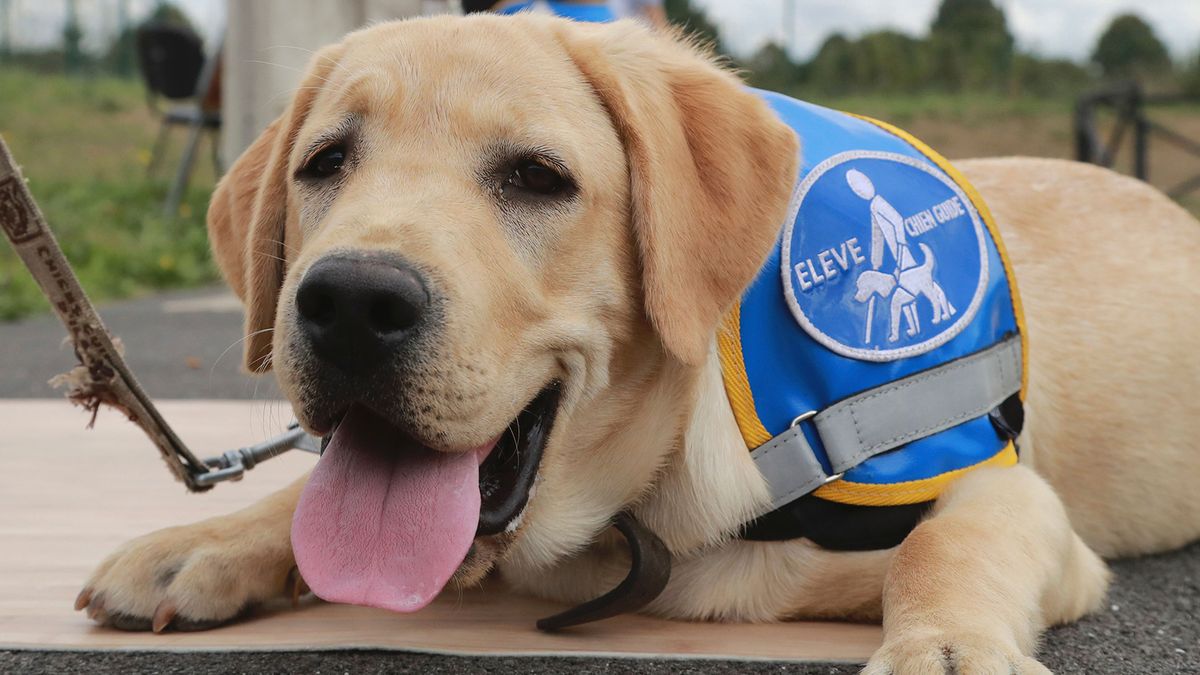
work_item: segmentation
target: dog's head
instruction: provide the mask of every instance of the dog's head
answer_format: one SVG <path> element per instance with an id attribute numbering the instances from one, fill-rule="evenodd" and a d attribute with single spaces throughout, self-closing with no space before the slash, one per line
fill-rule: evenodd
<path id="1" fill-rule="evenodd" d="M 216 255 L 226 277 L 247 305 L 246 366 L 260 372 L 272 367 L 304 427 L 333 438 L 302 498 L 292 536 L 302 571 L 315 590 L 329 598 L 411 610 L 429 600 L 453 572 L 463 582 L 480 578 L 502 555 L 530 566 L 546 565 L 590 542 L 614 514 L 644 494 L 679 442 L 696 373 L 707 358 L 719 320 L 756 274 L 776 238 L 796 169 L 797 140 L 758 97 L 688 44 L 627 23 L 589 26 L 540 17 L 418 20 L 373 26 L 317 53 L 289 109 L 245 152 L 219 187 L 208 218 Z"/>
<path id="2" fill-rule="evenodd" d="M 896 284 L 896 279 L 891 275 L 871 270 L 867 270 L 860 274 L 856 281 L 856 287 L 855 300 L 859 302 L 867 302 L 874 294 L 885 298 L 889 296 Z"/>

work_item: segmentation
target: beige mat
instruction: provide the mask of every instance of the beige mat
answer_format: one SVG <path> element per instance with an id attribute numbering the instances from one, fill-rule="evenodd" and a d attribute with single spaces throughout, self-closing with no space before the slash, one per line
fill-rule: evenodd
<path id="1" fill-rule="evenodd" d="M 373 648 L 464 654 L 595 654 L 632 656 L 863 661 L 879 643 L 879 627 L 828 623 L 739 625 L 672 622 L 636 616 L 622 617 L 551 636 L 534 630 L 533 621 L 561 609 L 553 604 L 510 595 L 495 587 L 461 594 L 449 592 L 424 611 L 410 615 L 309 601 L 296 610 L 284 605 L 260 611 L 244 622 L 207 632 L 156 635 L 100 629 L 72 610 L 72 601 L 93 565 L 122 541 L 150 530 L 231 511 L 288 482 L 315 460 L 313 456 L 294 451 L 257 467 L 241 483 L 221 484 L 207 494 L 191 495 L 173 481 L 140 431 L 111 411 L 102 411 L 94 430 L 84 430 L 87 415 L 63 401 L 22 401 L 0 400 L 0 599 L 0 647 L 59 649 L 286 650 Z M 285 405 L 271 402 L 165 402 L 163 413 L 194 451 L 203 457 L 260 439 L 281 429 L 290 418 Z"/>

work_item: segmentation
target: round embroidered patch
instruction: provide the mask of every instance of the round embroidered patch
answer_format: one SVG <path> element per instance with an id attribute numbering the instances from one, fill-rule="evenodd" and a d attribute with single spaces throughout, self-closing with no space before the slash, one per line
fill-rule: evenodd
<path id="1" fill-rule="evenodd" d="M 796 320 L 810 336 L 836 353 L 861 360 L 888 361 L 925 353 L 949 341 L 970 323 L 982 301 L 988 276 L 987 236 L 980 215 L 958 185 L 933 166 L 905 155 L 857 150 L 833 156 L 815 167 L 797 187 L 782 241 L 782 275 L 786 299 Z"/>

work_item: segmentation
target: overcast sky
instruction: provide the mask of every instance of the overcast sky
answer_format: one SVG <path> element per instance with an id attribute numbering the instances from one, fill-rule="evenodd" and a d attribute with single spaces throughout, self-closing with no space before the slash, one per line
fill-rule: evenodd
<path id="1" fill-rule="evenodd" d="M 10 33 L 17 47 L 43 47 L 60 43 L 65 14 L 66 0 L 8 0 L 13 23 Z M 108 45 L 117 30 L 117 0 L 76 0 L 83 28 L 85 49 L 96 51 Z M 182 7 L 199 29 L 210 35 L 221 26 L 224 14 L 225 0 L 177 0 L 173 3 Z M 145 17 L 156 4 L 156 0 L 127 0 L 131 17 L 135 21 Z"/>
<path id="2" fill-rule="evenodd" d="M 1085 60 L 1103 29 L 1116 14 L 1133 10 L 1149 22 L 1177 60 L 1193 56 L 1200 50 L 1200 0 L 999 0 L 1020 46 L 1036 53 Z M 920 36 L 927 28 L 941 0 L 796 0 L 793 53 L 799 57 L 809 57 L 830 33 L 838 31 L 852 36 L 884 27 Z M 692 0 L 694 4 L 705 8 L 734 52 L 747 55 L 769 40 L 784 41 L 784 0 Z M 46 45 L 58 42 L 66 0 L 10 0 L 14 17 L 13 38 L 19 45 Z M 88 48 L 97 49 L 115 32 L 117 0 L 78 0 Z M 176 0 L 203 30 L 210 33 L 221 25 L 226 0 Z M 144 16 L 155 0 L 129 0 L 135 17 Z"/>

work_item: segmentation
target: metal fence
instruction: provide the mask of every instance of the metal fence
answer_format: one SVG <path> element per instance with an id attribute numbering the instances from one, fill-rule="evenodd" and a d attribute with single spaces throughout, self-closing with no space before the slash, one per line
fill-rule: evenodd
<path id="1" fill-rule="evenodd" d="M 1149 157 L 1152 139 L 1170 144 L 1197 158 L 1200 165 L 1200 139 L 1190 138 L 1153 118 L 1152 111 L 1166 106 L 1200 103 L 1200 95 L 1176 94 L 1147 94 L 1138 83 L 1129 82 L 1085 94 L 1077 101 L 1074 124 L 1076 156 L 1078 160 L 1113 168 L 1123 148 L 1128 145 L 1132 150 L 1129 161 L 1131 174 L 1142 180 L 1149 181 Z M 1200 189 L 1200 169 L 1196 174 L 1166 189 L 1166 193 L 1176 200 Z M 1106 137 L 1102 134 L 1099 120 L 1101 113 L 1110 113 L 1116 117 Z"/>

